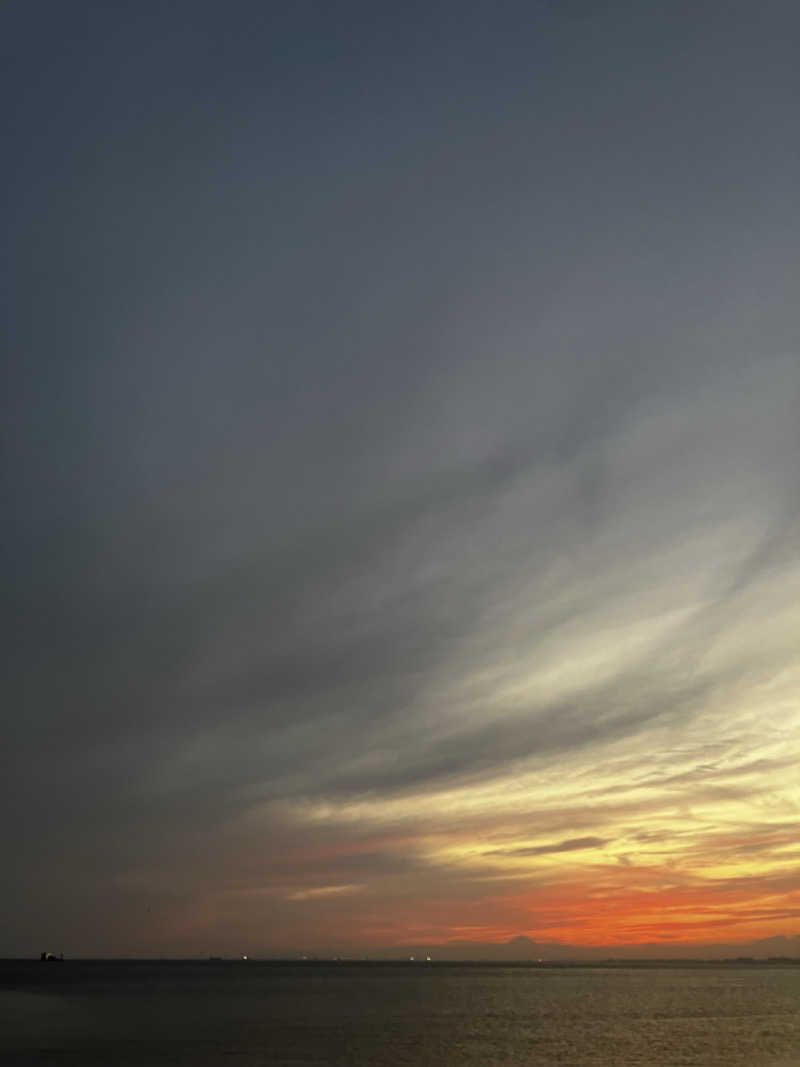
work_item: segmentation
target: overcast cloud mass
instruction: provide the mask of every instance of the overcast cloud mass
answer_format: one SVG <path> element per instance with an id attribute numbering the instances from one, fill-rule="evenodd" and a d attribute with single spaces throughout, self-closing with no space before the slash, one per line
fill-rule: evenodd
<path id="1" fill-rule="evenodd" d="M 0 955 L 183 955 L 385 951 L 398 946 L 532 941 L 573 945 L 737 943 L 800 933 L 800 652 L 800 327 L 799 7 L 791 0 L 343 3 L 10 1 L 3 6 L 7 361 L 3 394 L 5 654 Z"/>

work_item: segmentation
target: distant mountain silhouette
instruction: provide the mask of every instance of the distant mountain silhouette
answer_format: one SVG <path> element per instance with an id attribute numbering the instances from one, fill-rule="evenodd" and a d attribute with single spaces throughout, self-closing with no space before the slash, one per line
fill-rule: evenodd
<path id="1" fill-rule="evenodd" d="M 780 935 L 744 942 L 717 943 L 653 942 L 638 944 L 587 945 L 535 941 L 525 935 L 518 935 L 505 942 L 455 941 L 445 943 L 409 944 L 370 951 L 371 958 L 424 958 L 429 955 L 435 960 L 481 960 L 503 962 L 525 961 L 566 962 L 580 960 L 590 962 L 612 959 L 644 960 L 649 959 L 730 959 L 739 957 L 756 958 L 800 958 L 800 935 Z"/>

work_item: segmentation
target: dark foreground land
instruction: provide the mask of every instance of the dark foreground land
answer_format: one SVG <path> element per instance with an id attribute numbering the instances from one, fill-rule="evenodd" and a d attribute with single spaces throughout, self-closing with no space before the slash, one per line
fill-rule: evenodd
<path id="1" fill-rule="evenodd" d="M 255 1065 L 435 1065 L 439 1067 L 504 1064 L 671 1065 L 800 1067 L 800 966 L 792 960 L 704 962 L 610 961 L 592 966 L 544 964 L 520 965 L 387 962 L 169 961 L 44 961 L 0 961 L 0 1061 L 5 1067 L 122 1065 L 128 1067 Z"/>

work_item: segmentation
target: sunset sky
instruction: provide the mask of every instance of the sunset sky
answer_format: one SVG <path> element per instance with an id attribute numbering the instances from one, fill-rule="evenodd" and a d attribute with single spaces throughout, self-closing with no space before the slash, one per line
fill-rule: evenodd
<path id="1" fill-rule="evenodd" d="M 7 661 L 0 782 L 0 956 L 56 951 L 72 956 L 434 952 L 479 954 L 522 936 L 547 949 L 727 946 L 800 934 L 800 11 L 795 0 L 573 0 L 292 3 L 8 0 L 0 16 L 6 112 L 3 218 L 8 253 L 5 292 L 3 643 Z"/>

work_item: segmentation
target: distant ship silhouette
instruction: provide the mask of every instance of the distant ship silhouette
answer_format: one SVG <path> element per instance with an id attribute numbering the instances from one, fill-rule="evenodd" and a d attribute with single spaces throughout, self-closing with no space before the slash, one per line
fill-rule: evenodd
<path id="1" fill-rule="evenodd" d="M 48 952 L 42 952 L 40 956 L 40 961 L 47 962 L 63 962 L 64 957 L 62 952 L 58 957 L 54 953 Z"/>

